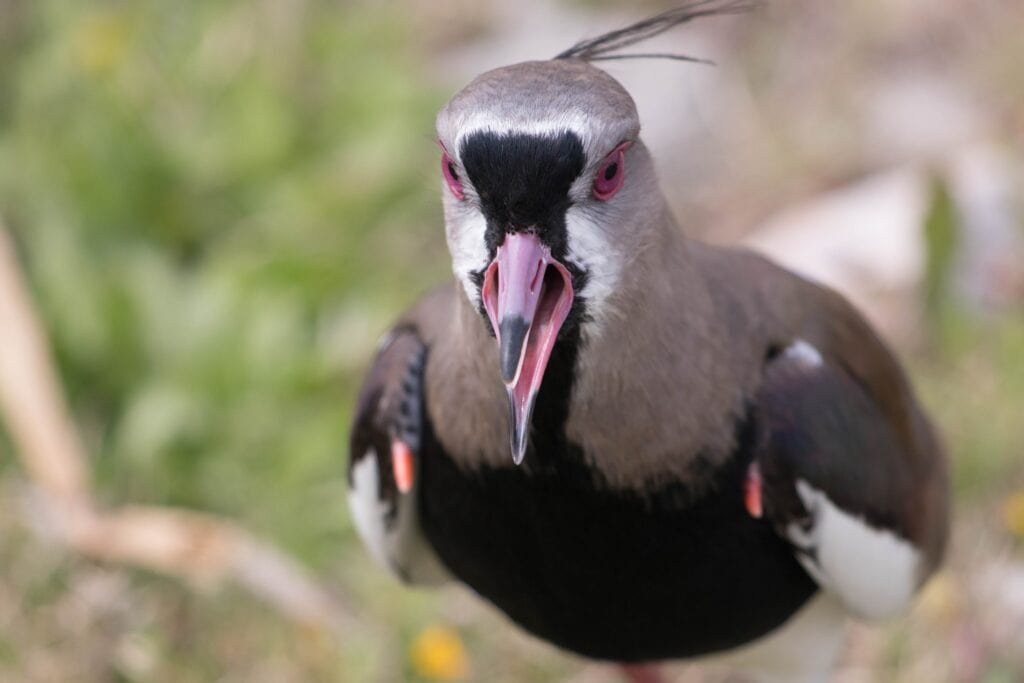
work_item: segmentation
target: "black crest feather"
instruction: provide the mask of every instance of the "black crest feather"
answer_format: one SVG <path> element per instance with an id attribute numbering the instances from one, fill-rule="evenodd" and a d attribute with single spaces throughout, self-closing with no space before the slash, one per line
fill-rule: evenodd
<path id="1" fill-rule="evenodd" d="M 625 27 L 591 38 L 583 40 L 557 55 L 554 59 L 578 59 L 589 61 L 641 58 L 661 58 L 702 63 L 711 63 L 706 60 L 679 54 L 663 53 L 621 53 L 617 51 L 657 36 L 677 26 L 701 17 L 742 13 L 753 9 L 757 3 L 752 0 L 696 0 Z"/>

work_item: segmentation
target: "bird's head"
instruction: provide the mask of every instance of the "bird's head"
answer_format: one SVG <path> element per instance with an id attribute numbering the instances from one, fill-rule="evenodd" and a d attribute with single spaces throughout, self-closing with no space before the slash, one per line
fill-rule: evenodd
<path id="1" fill-rule="evenodd" d="M 482 322 L 494 333 L 499 347 L 500 375 L 507 388 L 510 405 L 512 458 L 518 464 L 525 455 L 532 408 L 555 344 L 584 325 L 598 329 L 617 308 L 617 299 L 637 254 L 651 243 L 652 217 L 663 205 L 648 153 L 638 138 L 640 126 L 636 105 L 627 91 L 613 78 L 588 62 L 622 56 L 608 53 L 700 16 L 738 10 L 741 4 L 734 1 L 697 0 L 691 4 L 576 45 L 552 60 L 525 62 L 484 73 L 456 94 L 438 114 L 437 124 L 447 240 L 455 272 L 470 302 L 483 314 Z M 655 55 L 691 60 L 679 55 Z"/>
<path id="2" fill-rule="evenodd" d="M 633 100 L 620 84 L 604 72 L 578 59 L 520 63 L 483 74 L 452 98 L 438 117 L 446 230 L 454 270 L 472 304 L 483 313 L 499 344 L 501 378 L 507 386 L 511 409 L 513 458 L 519 463 L 525 453 L 531 409 L 556 340 L 586 321 L 599 321 L 619 285 L 624 266 L 641 236 L 629 228 L 646 191 L 654 187 L 648 158 L 638 141 L 639 121 Z"/>

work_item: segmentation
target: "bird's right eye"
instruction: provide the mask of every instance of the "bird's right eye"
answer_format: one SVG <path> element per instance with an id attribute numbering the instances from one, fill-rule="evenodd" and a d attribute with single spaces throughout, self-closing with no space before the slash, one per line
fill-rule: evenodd
<path id="1" fill-rule="evenodd" d="M 599 168 L 594 180 L 592 193 L 594 197 L 602 201 L 607 201 L 619 191 L 624 183 L 625 171 L 624 167 L 625 161 L 625 152 L 632 143 L 628 141 L 620 144 L 606 157 Z"/>
<path id="2" fill-rule="evenodd" d="M 442 172 L 446 182 L 450 190 L 455 197 L 460 200 L 464 198 L 464 193 L 463 186 L 455 166 L 447 151 L 443 151 L 441 160 Z"/>

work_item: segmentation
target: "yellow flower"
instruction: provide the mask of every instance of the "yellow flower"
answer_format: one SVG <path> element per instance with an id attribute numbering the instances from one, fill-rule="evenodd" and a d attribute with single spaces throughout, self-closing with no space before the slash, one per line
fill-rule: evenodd
<path id="1" fill-rule="evenodd" d="M 110 12 L 93 14 L 85 19 L 77 29 L 74 35 L 74 56 L 79 66 L 85 71 L 91 74 L 97 74 L 108 72 L 118 64 L 127 52 L 131 30 L 129 18 L 122 14 Z"/>
<path id="2" fill-rule="evenodd" d="M 1010 532 L 1019 538 L 1024 539 L 1024 489 L 1010 496 L 1005 503 L 1003 513 L 1005 526 Z"/>
<path id="3" fill-rule="evenodd" d="M 919 608 L 931 619 L 948 624 L 954 622 L 962 612 L 964 608 L 964 600 L 963 589 L 956 577 L 946 571 L 942 571 L 933 576 L 924 587 L 919 600 Z"/>
<path id="4" fill-rule="evenodd" d="M 455 630 L 441 626 L 431 626 L 422 631 L 413 642 L 410 651 L 410 656 L 413 667 L 419 676 L 436 681 L 455 681 L 465 678 L 468 672 L 468 662 L 462 642 Z"/>

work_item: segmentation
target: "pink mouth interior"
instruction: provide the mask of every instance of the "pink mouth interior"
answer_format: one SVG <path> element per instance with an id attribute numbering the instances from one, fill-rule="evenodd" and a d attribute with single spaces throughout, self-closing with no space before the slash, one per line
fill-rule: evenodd
<path id="1" fill-rule="evenodd" d="M 540 297 L 534 319 L 528 334 L 517 376 L 510 385 L 518 407 L 525 409 L 530 395 L 538 390 L 542 381 L 544 372 L 559 331 L 569 311 L 571 304 L 571 296 L 564 296 L 566 287 L 562 278 L 555 268 L 545 268 Z"/>
<path id="2" fill-rule="evenodd" d="M 504 315 L 520 313 L 517 311 L 502 311 L 500 303 L 507 287 L 522 287 L 527 289 L 531 298 L 536 297 L 536 308 L 532 316 L 516 373 L 513 379 L 506 384 L 514 420 L 513 457 L 518 462 L 525 451 L 525 442 L 534 400 L 542 382 L 544 373 L 559 332 L 571 308 L 573 297 L 571 277 L 566 268 L 548 254 L 545 247 L 542 260 L 537 269 L 530 274 L 529 281 L 516 282 L 509 273 L 504 281 L 500 264 L 502 257 L 500 253 L 486 270 L 482 293 L 484 306 L 500 344 L 500 321 Z M 539 283 L 539 294 L 535 291 Z"/>

